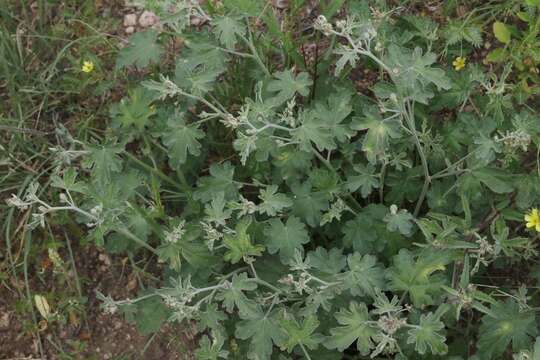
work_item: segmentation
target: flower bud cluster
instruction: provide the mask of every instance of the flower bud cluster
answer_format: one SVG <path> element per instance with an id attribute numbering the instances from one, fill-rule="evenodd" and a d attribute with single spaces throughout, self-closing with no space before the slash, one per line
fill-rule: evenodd
<path id="1" fill-rule="evenodd" d="M 293 287 L 294 287 L 294 291 L 301 295 L 305 292 L 309 294 L 313 292 L 313 290 L 308 284 L 311 279 L 310 275 L 306 272 L 302 272 L 297 279 L 291 274 L 289 274 L 278 280 L 279 283 Z"/>
<path id="2" fill-rule="evenodd" d="M 173 311 L 171 318 L 171 320 L 180 322 L 186 319 L 192 319 L 197 312 L 199 307 L 188 305 L 192 298 L 184 297 L 180 297 L 169 295 L 163 295 L 162 297 L 165 305 Z"/>
<path id="3" fill-rule="evenodd" d="M 235 117 L 231 114 L 227 114 L 224 118 L 219 121 L 226 126 L 225 127 L 229 128 L 234 129 L 238 128 L 241 124 L 241 120 L 237 117 Z"/>
<path id="4" fill-rule="evenodd" d="M 172 231 L 169 232 L 165 232 L 165 241 L 168 243 L 172 244 L 176 243 L 182 238 L 186 231 L 184 227 L 185 227 L 185 220 L 181 220 L 179 224 L 175 227 L 174 227 Z"/>
<path id="5" fill-rule="evenodd" d="M 90 210 L 90 214 L 93 215 L 96 220 L 95 221 L 86 223 L 87 228 L 88 227 L 94 227 L 99 225 L 104 222 L 103 215 L 103 206 L 100 204 L 95 206 Z"/>
<path id="6" fill-rule="evenodd" d="M 239 216 L 249 215 L 255 213 L 258 209 L 257 205 L 253 202 L 241 196 L 240 199 L 240 211 Z"/>
<path id="7" fill-rule="evenodd" d="M 494 140 L 498 142 L 502 142 L 508 149 L 515 149 L 520 148 L 524 151 L 526 151 L 531 141 L 531 136 L 522 130 L 517 130 L 513 131 L 507 131 L 506 133 L 494 136 Z"/>
<path id="8" fill-rule="evenodd" d="M 14 194 L 12 194 L 11 197 L 6 200 L 7 205 L 10 206 L 18 208 L 20 210 L 25 210 L 32 204 L 24 201 Z"/>
<path id="9" fill-rule="evenodd" d="M 287 106 L 281 115 L 280 122 L 282 122 L 288 125 L 289 127 L 294 128 L 296 127 L 296 119 L 294 115 L 294 111 L 296 104 L 296 100 L 294 96 L 290 101 L 287 102 Z"/>
<path id="10" fill-rule="evenodd" d="M 202 227 L 204 232 L 205 242 L 210 251 L 212 251 L 214 247 L 215 242 L 220 241 L 223 237 L 224 235 L 225 234 L 213 226 L 210 222 L 201 221 L 200 223 Z"/>
<path id="11" fill-rule="evenodd" d="M 322 226 L 333 221 L 335 219 L 340 220 L 342 212 L 347 209 L 347 205 L 344 203 L 342 199 L 338 198 L 335 203 L 333 203 L 329 211 L 323 215 L 320 225 Z"/>
<path id="12" fill-rule="evenodd" d="M 316 20 L 314 24 L 314 28 L 317 30 L 321 31 L 324 35 L 328 36 L 332 34 L 333 30 L 333 28 L 332 24 L 328 21 L 324 15 L 319 15 Z"/>
<path id="13" fill-rule="evenodd" d="M 407 323 L 406 319 L 402 318 L 392 315 L 381 315 L 377 322 L 378 327 L 388 335 L 392 335 L 396 332 L 402 327 L 406 325 Z"/>

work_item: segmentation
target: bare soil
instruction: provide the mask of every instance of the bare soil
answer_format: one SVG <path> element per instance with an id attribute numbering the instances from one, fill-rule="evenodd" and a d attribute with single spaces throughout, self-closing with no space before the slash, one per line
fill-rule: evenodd
<path id="1" fill-rule="evenodd" d="M 0 286 L 0 359 L 175 359 L 189 359 L 194 345 L 193 339 L 183 326 L 166 325 L 154 336 L 144 336 L 139 333 L 134 325 L 128 323 L 119 315 L 111 315 L 103 313 L 100 307 L 100 302 L 96 297 L 96 290 L 118 299 L 135 298 L 139 287 L 139 280 L 132 267 L 126 264 L 128 259 L 117 257 L 110 257 L 93 246 L 74 248 L 77 275 L 80 280 L 83 296 L 87 296 L 88 300 L 82 312 L 67 312 L 65 324 L 55 320 L 49 324 L 36 312 L 39 330 L 34 327 L 28 303 L 16 289 L 25 294 L 25 284 L 21 276 L 11 277 Z M 28 283 L 32 294 L 59 293 L 61 297 L 70 293 L 68 284 L 73 284 L 75 280 L 73 270 L 69 270 L 64 283 L 54 274 L 48 256 L 38 261 L 41 265 L 29 267 L 29 278 Z M 43 357 L 38 346 L 39 341 L 42 345 Z M 56 304 L 50 303 L 53 314 Z M 66 259 L 66 254 L 61 253 L 62 258 Z M 144 274 L 139 276 L 144 280 Z"/>

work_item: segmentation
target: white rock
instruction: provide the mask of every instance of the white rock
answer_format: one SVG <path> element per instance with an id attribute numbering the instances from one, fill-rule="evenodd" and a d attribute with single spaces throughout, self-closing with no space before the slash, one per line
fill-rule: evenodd
<path id="1" fill-rule="evenodd" d="M 136 26 L 137 22 L 137 15 L 135 14 L 126 14 L 124 17 L 123 23 L 124 27 L 131 27 Z"/>
<path id="2" fill-rule="evenodd" d="M 129 26 L 128 28 L 127 26 L 125 30 L 126 34 L 131 34 L 135 31 L 135 27 L 133 26 Z"/>
<path id="3" fill-rule="evenodd" d="M 140 15 L 139 20 L 139 25 L 142 27 L 149 27 L 157 23 L 159 20 L 158 16 L 154 13 L 150 11 L 145 11 Z"/>
<path id="4" fill-rule="evenodd" d="M 197 27 L 205 23 L 206 20 L 200 17 L 196 16 L 192 16 L 190 19 L 190 24 L 193 26 Z"/>
<path id="5" fill-rule="evenodd" d="M 10 317 L 9 313 L 6 312 L 1 315 L 0 316 L 0 329 L 6 329 L 9 327 L 10 323 Z"/>
<path id="6" fill-rule="evenodd" d="M 289 1 L 287 0 L 273 0 L 272 3 L 273 6 L 278 9 L 284 9 L 288 8 L 289 4 Z"/>

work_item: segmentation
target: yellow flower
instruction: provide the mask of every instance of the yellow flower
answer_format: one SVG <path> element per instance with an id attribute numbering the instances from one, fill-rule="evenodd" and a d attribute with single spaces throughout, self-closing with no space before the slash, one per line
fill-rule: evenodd
<path id="1" fill-rule="evenodd" d="M 452 66 L 453 65 L 455 70 L 458 71 L 462 70 L 465 66 L 466 60 L 464 57 L 459 56 L 452 62 Z"/>
<path id="2" fill-rule="evenodd" d="M 81 70 L 82 72 L 89 73 L 93 71 L 94 67 L 94 65 L 92 61 L 84 61 Z"/>
<path id="3" fill-rule="evenodd" d="M 533 208 L 530 212 L 524 216 L 524 220 L 526 221 L 526 227 L 529 228 L 535 228 L 536 232 L 540 232 L 540 214 L 537 208 Z"/>

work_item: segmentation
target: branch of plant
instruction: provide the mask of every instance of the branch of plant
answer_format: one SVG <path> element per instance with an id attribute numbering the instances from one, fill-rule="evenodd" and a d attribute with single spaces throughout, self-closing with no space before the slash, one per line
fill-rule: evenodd
<path id="1" fill-rule="evenodd" d="M 419 213 L 425 197 L 429 188 L 431 182 L 431 178 L 428 165 L 427 159 L 423 149 L 423 147 L 418 136 L 418 133 L 415 127 L 414 114 L 414 105 L 407 101 L 402 105 L 404 105 L 403 114 L 408 126 L 410 131 L 412 132 L 416 147 L 419 154 L 424 175 L 424 183 L 419 197 L 413 214 L 414 217 L 417 217 Z"/>
<path id="2" fill-rule="evenodd" d="M 313 147 L 311 147 L 311 150 L 320 161 L 341 180 L 341 175 L 334 168 L 329 161 L 325 158 Z M 356 208 L 356 209 L 351 208 L 353 207 L 348 206 L 351 211 L 352 212 L 356 215 L 357 215 L 357 211 L 359 211 L 362 207 L 350 193 L 347 193 L 346 197 L 353 203 Z M 341 200 L 345 202 L 340 196 L 337 197 L 341 199 Z"/>
<path id="3" fill-rule="evenodd" d="M 247 39 L 244 35 L 238 34 L 239 38 L 246 44 L 251 52 L 253 58 L 263 71 L 267 77 L 271 77 L 271 74 L 267 67 L 262 60 L 258 52 L 253 43 L 253 39 L 251 31 L 249 25 L 249 23 L 247 23 L 248 31 L 248 37 Z"/>

